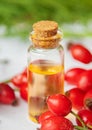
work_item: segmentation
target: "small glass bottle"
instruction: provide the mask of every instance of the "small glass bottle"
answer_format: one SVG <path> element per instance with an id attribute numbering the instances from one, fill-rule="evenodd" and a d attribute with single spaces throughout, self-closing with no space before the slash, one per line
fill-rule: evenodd
<path id="1" fill-rule="evenodd" d="M 62 34 L 59 30 L 58 32 L 58 25 L 56 22 L 52 21 L 42 21 L 35 23 L 33 26 L 33 31 L 30 36 L 30 38 L 32 45 L 29 47 L 28 52 L 28 107 L 29 115 L 30 119 L 34 122 L 37 122 L 38 120 L 39 115 L 47 110 L 46 98 L 50 95 L 52 95 L 58 93 L 64 93 L 64 52 L 63 48 L 60 44 L 60 42 L 62 38 Z"/>

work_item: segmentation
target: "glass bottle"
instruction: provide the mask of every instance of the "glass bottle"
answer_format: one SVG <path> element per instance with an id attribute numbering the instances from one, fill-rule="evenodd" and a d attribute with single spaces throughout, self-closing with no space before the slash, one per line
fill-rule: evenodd
<path id="1" fill-rule="evenodd" d="M 34 122 L 37 122 L 38 120 L 39 115 L 47 110 L 46 98 L 50 95 L 52 95 L 58 93 L 64 93 L 64 52 L 63 48 L 60 44 L 62 38 L 62 34 L 59 30 L 58 32 L 58 25 L 56 22 L 52 21 L 40 21 L 33 25 L 33 31 L 30 36 L 31 42 L 32 43 L 29 48 L 28 51 L 28 107 L 29 115 L 30 119 Z"/>

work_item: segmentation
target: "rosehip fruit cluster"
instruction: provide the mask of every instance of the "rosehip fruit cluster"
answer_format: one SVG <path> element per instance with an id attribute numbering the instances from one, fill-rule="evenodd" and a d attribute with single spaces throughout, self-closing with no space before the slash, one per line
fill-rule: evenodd
<path id="1" fill-rule="evenodd" d="M 60 94 L 54 94 L 56 95 L 49 96 L 47 99 L 47 101 L 48 111 L 45 112 L 39 116 L 39 123 L 41 124 L 41 128 L 40 126 L 39 130 L 76 130 L 74 129 L 79 130 L 87 130 L 92 127 L 91 123 L 92 117 L 92 113 L 88 111 L 86 110 L 83 112 L 82 111 L 77 114 L 75 114 L 72 110 L 72 104 L 70 100 L 64 95 Z M 74 126 L 72 122 L 66 117 L 69 113 L 73 114 L 76 118 L 76 121 L 78 125 Z M 86 111 L 87 114 L 83 115 L 83 113 L 85 113 L 85 111 Z"/>
<path id="2" fill-rule="evenodd" d="M 77 68 L 72 68 L 67 71 L 66 70 L 65 76 L 65 80 L 68 84 L 72 85 L 72 88 L 71 88 L 65 93 L 67 97 L 71 100 L 73 109 L 76 109 L 78 111 L 77 116 L 79 117 L 79 121 L 77 117 L 76 119 L 76 123 L 80 126 L 84 126 L 82 125 L 85 124 L 86 128 L 83 129 L 87 130 L 85 129 L 92 130 L 92 69 L 87 69 L 81 68 L 75 67 Z M 75 60 L 80 61 L 82 63 L 87 64 L 92 62 L 92 55 L 88 49 L 84 46 L 80 44 L 72 44 L 71 46 L 70 44 L 69 50 L 70 48 L 70 52 L 72 56 Z M 74 112 L 73 114 L 75 115 Z"/>
<path id="3" fill-rule="evenodd" d="M 84 107 L 89 109 L 92 110 L 92 72 L 91 68 L 90 70 L 83 70 L 80 68 L 73 68 L 69 70 L 65 73 L 65 78 L 66 82 L 72 85 L 74 85 L 74 88 L 70 89 L 66 92 L 66 96 L 71 100 L 73 108 L 78 110 Z M 75 77 L 77 78 L 74 78 Z"/>
<path id="4" fill-rule="evenodd" d="M 15 92 L 17 89 L 18 91 L 19 92 L 22 99 L 26 101 L 28 100 L 28 90 L 27 75 L 27 70 L 26 68 L 23 72 L 16 75 L 11 79 L 2 83 L 0 83 L 0 103 L 5 104 L 9 104 L 13 105 L 17 104 L 17 98 Z"/>
<path id="5" fill-rule="evenodd" d="M 40 130 L 74 130 L 74 127 L 72 123 L 69 119 L 65 118 L 65 116 L 69 114 L 72 108 L 72 104 L 70 100 L 65 96 L 61 94 L 54 94 L 56 95 L 49 96 L 47 99 L 47 104 L 49 111 L 47 111 L 41 115 L 40 114 L 39 120 L 39 124 L 40 122 L 41 126 Z"/>

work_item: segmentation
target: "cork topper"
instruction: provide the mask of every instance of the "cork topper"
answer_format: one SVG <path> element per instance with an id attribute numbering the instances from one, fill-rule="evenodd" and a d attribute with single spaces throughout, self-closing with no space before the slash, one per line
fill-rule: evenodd
<path id="1" fill-rule="evenodd" d="M 56 22 L 52 21 L 42 21 L 38 22 L 34 24 L 33 25 L 33 29 L 35 33 L 38 37 L 46 37 L 44 38 L 49 37 L 50 37 L 56 34 L 58 29 L 58 24 Z"/>
<path id="2" fill-rule="evenodd" d="M 47 21 L 40 21 L 34 24 L 33 25 L 33 31 L 34 31 L 31 35 L 31 39 L 35 46 L 41 48 L 53 48 L 57 46 L 61 38 L 61 34 L 59 33 L 58 32 L 58 24 L 56 22 L 52 21 L 51 21 L 45 20 Z"/>

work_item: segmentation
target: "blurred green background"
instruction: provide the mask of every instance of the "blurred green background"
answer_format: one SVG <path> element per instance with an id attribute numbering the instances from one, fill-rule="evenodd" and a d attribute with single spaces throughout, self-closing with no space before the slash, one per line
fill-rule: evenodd
<path id="1" fill-rule="evenodd" d="M 46 19 L 50 20 L 54 20 L 58 22 L 60 27 L 63 28 L 63 29 L 65 36 L 92 36 L 92 0 L 0 0 L 0 26 L 3 31 L 1 31 L 0 35 L 9 35 L 26 37 L 31 30 L 32 28 L 32 24 L 40 20 L 44 20 Z M 75 27 L 76 25 L 78 27 Z M 79 27 L 79 32 L 78 30 Z M 75 29 L 75 34 L 74 32 Z M 74 24 L 75 26 L 73 26 Z"/>

